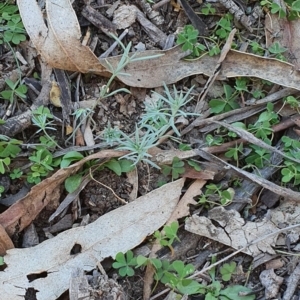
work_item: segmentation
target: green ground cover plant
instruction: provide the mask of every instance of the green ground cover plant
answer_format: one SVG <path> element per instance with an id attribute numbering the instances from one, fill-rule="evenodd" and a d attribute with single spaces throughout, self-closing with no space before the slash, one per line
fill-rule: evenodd
<path id="1" fill-rule="evenodd" d="M 233 261 L 222 265 L 219 270 L 219 274 L 217 274 L 215 267 L 209 270 L 209 274 L 212 282 L 207 284 L 202 284 L 190 277 L 195 272 L 195 268 L 191 263 L 187 264 L 180 260 L 175 260 L 172 262 L 155 258 L 148 258 L 142 255 L 134 256 L 133 252 L 130 250 L 124 254 L 120 252 L 115 256 L 115 261 L 111 266 L 118 271 L 119 275 L 123 277 L 135 275 L 135 271 L 138 267 L 142 269 L 149 264 L 153 266 L 155 270 L 154 280 L 156 281 L 155 288 L 159 282 L 169 287 L 178 293 L 189 295 L 193 295 L 200 294 L 205 296 L 205 300 L 231 300 L 242 299 L 251 300 L 255 299 L 255 295 L 246 295 L 241 298 L 240 293 L 250 293 L 251 289 L 241 285 L 232 285 L 225 288 L 223 287 L 222 282 L 229 282 L 236 270 L 236 263 Z M 156 231 L 153 236 L 159 241 L 162 246 L 167 246 L 172 250 L 172 244 L 175 240 L 180 241 L 177 235 L 177 233 L 179 226 L 178 222 L 173 222 L 172 224 L 164 226 L 162 231 Z M 216 262 L 216 257 L 213 257 L 212 263 Z"/>
<path id="2" fill-rule="evenodd" d="M 18 6 L 10 4 L 6 0 L 4 3 L 0 3 L 0 44 L 7 43 L 12 43 L 16 45 L 21 42 L 26 40 L 26 32 L 22 23 L 21 18 L 18 12 Z"/>

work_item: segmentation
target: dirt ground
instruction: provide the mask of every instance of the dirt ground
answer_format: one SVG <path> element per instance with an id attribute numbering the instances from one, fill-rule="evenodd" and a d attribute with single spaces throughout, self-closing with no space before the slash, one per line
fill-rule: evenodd
<path id="1" fill-rule="evenodd" d="M 15 277 L 23 278 L 21 297 L 9 299 L 43 300 L 41 290 L 53 273 L 70 266 L 66 264 L 87 252 L 90 260 L 85 261 L 86 269 L 78 263 L 78 273 L 70 275 L 70 285 L 59 288 L 53 285 L 53 294 L 46 299 L 64 300 L 95 299 L 169 299 L 233 300 L 238 299 L 299 299 L 299 214 L 298 210 L 299 192 L 299 104 L 285 104 L 292 95 L 297 100 L 300 80 L 297 59 L 299 50 L 296 45 L 298 21 L 278 20 L 272 12 L 271 2 L 262 6 L 258 1 L 174 1 L 76 0 L 71 4 L 77 18 L 81 35 L 103 66 L 86 63 L 86 67 L 64 67 L 69 64 L 51 50 L 35 43 L 43 31 L 34 37 L 33 29 L 19 45 L 0 44 L 0 92 L 7 90 L 7 79 L 28 87 L 24 97 L 15 92 L 13 100 L 0 99 L 0 184 L 3 188 L 0 203 L 0 248 L 4 261 L 0 274 L 3 295 L 7 295 L 7 281 L 15 288 L 19 283 L 6 279 L 18 258 L 25 254 L 13 250 L 40 249 L 47 244 L 53 257 L 39 256 L 28 264 L 28 269 Z M 166 96 L 163 85 L 165 81 L 173 94 L 173 86 L 177 91 L 190 92 L 191 100 L 181 107 L 181 117 L 176 116 L 175 125 L 180 135 L 170 126 L 148 151 L 150 159 L 158 168 L 143 159 L 132 168 L 118 173 L 119 158 L 129 153 L 115 141 L 111 143 L 103 136 L 108 127 L 116 128 L 134 140 L 135 132 L 141 133 L 140 145 L 147 129 L 136 131 L 147 110 L 147 103 L 155 98 L 153 92 Z M 146 266 L 135 270 L 134 276 L 121 276 L 113 266 L 113 256 L 129 251 L 169 262 L 180 261 L 193 266 L 194 271 L 185 275 L 210 288 L 204 293 L 185 295 L 170 282 L 153 281 L 154 267 Z M 111 74 L 108 65 L 116 66 L 124 50 L 119 44 L 113 47 L 106 60 L 100 57 L 115 43 L 110 32 L 120 37 L 125 32 L 122 42 L 126 46 L 131 43 L 130 52 L 146 51 L 149 55 L 165 52 L 160 64 L 153 60 L 121 69 L 127 74 L 116 77 L 106 93 L 122 89 L 119 93 L 100 99 Z M 34 183 L 28 179 L 41 145 L 40 137 L 45 135 L 32 119 L 34 111 L 43 105 L 52 116 L 44 129 L 57 141 L 57 145 L 48 146 L 49 156 L 40 158 L 38 173 L 49 165 L 46 174 Z M 199 58 L 176 47 L 176 36 L 189 23 L 198 30 L 198 42 L 207 48 Z M 105 236 L 104 240 L 86 249 L 80 241 L 85 234 L 74 229 L 86 228 L 102 219 L 111 227 L 117 224 L 119 229 L 106 238 L 107 227 L 98 228 L 98 237 Z M 152 234 L 169 220 L 179 221 L 178 238 L 170 247 L 159 246 Z M 134 203 L 149 195 L 162 203 L 170 200 L 168 205 L 152 209 L 154 225 L 148 229 L 140 222 L 147 217 L 147 208 L 139 217 Z M 38 0 L 48 27 L 58 23 L 51 14 L 50 2 Z M 8 141 L 16 141 L 20 151 L 7 162 L 4 157 L 11 157 L 3 150 Z M 63 233 L 67 241 L 68 232 L 73 247 L 68 253 L 62 241 L 54 248 L 49 244 Z M 55 41 L 76 55 L 79 46 L 75 42 L 67 47 L 62 40 L 70 38 L 62 33 Z M 64 188 L 64 181 L 77 174 L 80 182 L 70 193 Z M 58 160 L 74 150 L 81 154 L 80 159 L 72 157 L 64 169 Z M 177 186 L 160 195 L 159 190 L 181 179 L 186 180 L 175 197 Z M 142 236 L 126 235 L 127 220 L 138 231 L 145 232 Z M 79 108 L 90 108 L 90 118 L 76 117 Z M 113 254 L 101 256 L 102 244 L 111 245 Z M 59 261 L 57 269 L 43 264 L 52 257 Z M 183 206 L 176 206 L 171 211 L 171 197 L 181 199 Z M 246 287 L 248 292 L 231 292 L 227 290 L 237 286 Z M 217 55 L 207 54 L 216 44 L 219 48 Z M 290 14 L 295 5 L 286 0 L 285 4 Z M 126 216 L 121 209 L 130 204 L 132 209 Z M 157 215 L 168 215 L 165 221 L 155 221 Z M 2 26 L 0 15 L 0 34 L 8 29 Z M 17 145 L 6 149 L 13 154 Z M 225 270 L 230 264 L 234 265 L 234 271 Z M 91 253 L 96 248 L 101 259 Z M 110 220 L 113 211 L 121 213 Z M 26 30 L 26 23 L 20 6 L 20 11 Z M 290 180 L 283 180 L 283 175 L 290 176 Z M 206 15 L 205 8 L 213 8 Z M 289 43 L 284 38 L 290 33 Z M 10 175 L 21 171 L 21 176 Z M 227 37 L 221 38 L 223 29 Z M 85 65 L 85 55 L 80 62 Z M 68 18 L 64 23 L 73 24 Z M 55 97 L 58 85 L 59 97 Z"/>

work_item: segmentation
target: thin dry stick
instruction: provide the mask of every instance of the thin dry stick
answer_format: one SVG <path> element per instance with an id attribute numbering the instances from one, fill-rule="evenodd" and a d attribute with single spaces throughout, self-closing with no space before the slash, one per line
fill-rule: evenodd
<path id="1" fill-rule="evenodd" d="M 250 242 L 248 244 L 222 259 L 206 268 L 205 268 L 200 271 L 195 273 L 189 277 L 188 276 L 189 279 L 194 278 L 203 273 L 215 267 L 232 257 L 248 248 L 250 246 L 258 243 L 273 236 L 295 228 L 300 227 L 300 224 L 296 224 L 285 228 L 277 230 L 277 231 L 270 233 L 264 236 Z"/>
<path id="2" fill-rule="evenodd" d="M 98 57 L 99 58 L 104 58 L 108 57 L 111 52 L 118 46 L 119 42 L 117 41 L 115 41 L 105 52 Z M 118 37 L 121 42 L 122 40 L 127 34 L 129 30 L 127 29 L 125 29 L 122 34 Z"/>
<path id="3" fill-rule="evenodd" d="M 222 153 L 227 151 L 229 149 L 227 148 L 233 147 L 238 144 L 243 143 L 243 144 L 247 144 L 251 141 L 249 141 L 243 138 L 241 138 L 229 142 L 223 143 L 224 144 L 218 146 L 214 146 L 202 148 L 202 150 L 213 154 L 218 153 Z M 273 133 L 281 131 L 286 129 L 296 124 L 295 123 L 291 118 L 286 120 L 285 120 L 276 125 L 272 126 L 272 129 Z"/>
<path id="4" fill-rule="evenodd" d="M 251 105 L 248 107 L 241 108 L 234 110 L 222 114 L 211 117 L 206 119 L 201 116 L 195 120 L 188 126 L 182 131 L 182 135 L 186 134 L 191 131 L 194 127 L 204 126 L 213 120 L 221 120 L 231 116 L 246 112 L 252 110 L 251 106 L 256 106 L 257 107 L 269 102 L 274 102 L 286 96 L 295 94 L 296 93 L 300 91 L 293 89 L 289 88 L 285 88 L 281 90 L 273 93 L 260 100 L 256 100 L 251 99 L 244 104 L 249 105 Z M 260 110 L 264 109 L 262 106 Z"/>
<path id="5" fill-rule="evenodd" d="M 118 196 L 111 188 L 100 182 L 95 179 L 92 174 L 91 169 L 89 170 L 90 172 L 90 176 L 92 180 L 93 180 L 99 184 L 110 190 L 117 199 L 123 204 L 128 204 L 128 202 Z"/>
<path id="6" fill-rule="evenodd" d="M 169 0 L 161 0 L 161 1 L 153 5 L 152 8 L 153 10 L 157 10 L 157 9 L 165 4 L 167 4 L 167 3 L 171 1 Z"/>

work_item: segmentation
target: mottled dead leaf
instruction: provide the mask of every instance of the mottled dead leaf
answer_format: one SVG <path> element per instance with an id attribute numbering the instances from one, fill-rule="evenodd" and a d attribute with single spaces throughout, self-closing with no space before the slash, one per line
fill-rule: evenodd
<path id="1" fill-rule="evenodd" d="M 7 266 L 4 272 L 0 272 L 1 299 L 10 300 L 23 300 L 27 289 L 32 288 L 39 291 L 36 295 L 36 300 L 55 300 L 68 289 L 73 269 L 80 268 L 87 272 L 95 268 L 98 262 L 107 257 L 114 257 L 119 252 L 125 252 L 141 243 L 147 236 L 165 224 L 177 204 L 185 180 L 181 179 L 170 183 L 143 196 L 131 203 L 114 210 L 104 215 L 89 225 L 70 229 L 32 248 L 8 250 L 5 260 Z M 28 281 L 28 274 L 41 274 L 42 272 L 47 275 L 32 281 Z M 75 244 L 80 245 L 82 250 L 74 256 L 71 251 Z"/>
<path id="2" fill-rule="evenodd" d="M 237 250 L 247 245 L 253 241 L 266 235 L 276 231 L 277 227 L 271 222 L 267 220 L 264 220 L 260 222 L 245 222 L 238 212 L 233 210 L 226 211 L 223 207 L 216 207 L 209 211 L 208 218 L 194 215 L 186 220 L 185 230 L 206 237 L 224 244 Z M 272 254 L 276 254 L 272 247 L 275 245 L 278 233 L 246 248 L 243 252 L 244 252 L 254 257 L 265 252 Z M 219 223 L 220 227 L 215 226 L 212 221 Z"/>

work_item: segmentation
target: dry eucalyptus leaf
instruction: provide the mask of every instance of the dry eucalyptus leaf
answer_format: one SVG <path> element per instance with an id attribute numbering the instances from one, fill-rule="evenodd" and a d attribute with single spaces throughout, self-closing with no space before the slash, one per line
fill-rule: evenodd
<path id="1" fill-rule="evenodd" d="M 153 59 L 140 61 L 129 64 L 126 70 L 132 76 L 118 76 L 121 81 L 130 86 L 143 87 L 151 88 L 161 86 L 163 81 L 167 84 L 174 83 L 188 76 L 199 74 L 204 74 L 211 77 L 214 67 L 219 60 L 219 56 L 215 56 L 211 57 L 206 55 L 198 59 L 188 60 L 181 59 L 184 55 L 180 47 L 180 45 L 169 50 L 162 51 L 150 50 L 139 53 L 139 56 L 145 57 L 146 56 L 164 53 L 163 56 Z M 284 86 L 293 88 L 299 90 L 300 78 L 300 73 L 295 71 L 293 65 L 274 59 L 270 59 L 251 54 L 246 53 L 233 50 L 230 50 L 222 64 L 219 77 L 223 79 L 234 77 L 256 77 Z M 120 58 L 120 56 L 108 58 L 108 60 L 115 68 Z M 106 65 L 105 61 L 101 60 L 102 64 Z"/>
<path id="2" fill-rule="evenodd" d="M 121 56 L 112 57 L 98 60 L 89 48 L 80 44 L 80 28 L 73 8 L 68 0 L 46 0 L 46 8 L 49 27 L 45 25 L 41 11 L 35 0 L 18 0 L 19 9 L 26 30 L 37 50 L 46 62 L 57 68 L 85 73 L 89 72 L 109 76 L 108 63 L 116 68 L 120 60 Z M 134 62 L 127 66 L 125 71 L 132 76 L 117 76 L 121 81 L 129 86 L 152 88 L 161 86 L 163 82 L 167 84 L 174 83 L 186 77 L 197 74 L 204 74 L 210 77 L 219 60 L 219 56 L 210 57 L 206 55 L 198 59 L 188 60 L 182 59 L 186 54 L 182 52 L 181 47 L 178 46 L 169 50 L 161 51 L 150 50 L 141 52 L 138 56 L 145 57 L 163 53 L 161 57 Z M 300 73 L 294 70 L 294 65 L 274 59 L 270 59 L 238 51 L 230 50 L 222 64 L 219 76 L 223 78 L 238 77 L 257 77 L 284 86 L 300 90 Z"/>
<path id="3" fill-rule="evenodd" d="M 39 291 L 36 296 L 38 300 L 55 300 L 68 289 L 73 269 L 78 268 L 88 271 L 94 269 L 97 263 L 107 257 L 114 257 L 119 252 L 125 252 L 141 243 L 147 236 L 165 224 L 176 206 L 180 196 L 184 180 L 180 179 L 153 191 L 124 206 L 107 213 L 89 225 L 70 229 L 32 248 L 9 250 L 4 258 L 7 267 L 0 273 L 1 299 L 10 300 L 24 299 L 26 289 L 33 288 Z M 27 275 L 42 273 L 47 276 L 29 282 Z M 70 252 L 76 244 L 80 249 L 80 253 L 74 255 Z"/>
<path id="4" fill-rule="evenodd" d="M 216 207 L 209 211 L 208 218 L 194 215 L 186 220 L 185 229 L 193 233 L 206 237 L 224 244 L 237 250 L 247 245 L 253 241 L 266 235 L 276 231 L 277 227 L 271 222 L 267 220 L 264 220 L 260 222 L 245 222 L 238 212 L 233 210 L 226 211 L 223 207 Z M 267 238 L 246 248 L 243 252 L 255 257 L 261 253 L 265 253 L 276 254 L 272 247 L 274 246 L 278 235 L 274 235 Z M 220 227 L 215 226 L 212 222 L 212 220 L 220 224 Z"/>
<path id="5" fill-rule="evenodd" d="M 56 0 L 46 1 L 47 22 L 48 28 L 45 24 L 42 13 L 38 4 L 35 0 L 18 0 L 17 2 L 24 26 L 38 52 L 48 64 L 55 68 L 85 73 L 90 72 L 100 74 L 106 73 L 106 69 L 102 66 L 97 58 L 87 46 L 83 46 L 80 41 L 81 35 L 80 27 L 75 13 L 69 0 Z"/>

